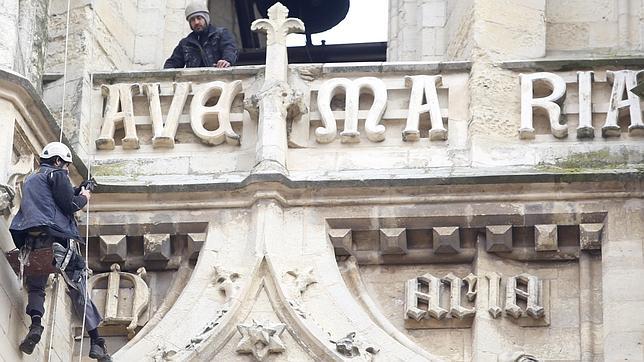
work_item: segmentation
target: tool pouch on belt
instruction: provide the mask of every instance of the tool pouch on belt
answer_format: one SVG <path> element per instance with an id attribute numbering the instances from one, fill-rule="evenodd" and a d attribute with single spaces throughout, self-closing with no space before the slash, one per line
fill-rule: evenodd
<path id="1" fill-rule="evenodd" d="M 48 274 L 54 271 L 46 265 L 51 263 L 51 259 L 52 255 L 51 248 L 54 238 L 44 233 L 37 231 L 32 231 L 27 234 L 24 244 L 17 253 L 17 261 L 20 266 L 16 270 L 22 284 L 25 275 L 29 275 Z M 9 253 L 7 256 L 13 268 L 13 253 Z M 40 260 L 45 257 L 48 260 Z"/>

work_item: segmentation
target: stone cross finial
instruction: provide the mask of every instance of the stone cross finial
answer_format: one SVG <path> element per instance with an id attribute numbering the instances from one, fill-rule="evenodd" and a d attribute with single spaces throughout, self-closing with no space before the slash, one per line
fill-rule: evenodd
<path id="1" fill-rule="evenodd" d="M 302 21 L 296 18 L 287 18 L 289 11 L 285 6 L 278 2 L 268 9 L 268 19 L 259 19 L 254 21 L 251 25 L 251 30 L 256 31 L 262 31 L 267 33 L 267 46 L 275 44 L 280 44 L 285 45 L 287 34 L 295 32 L 304 32 L 304 25 Z"/>
<path id="2" fill-rule="evenodd" d="M 268 9 L 268 19 L 259 19 L 254 21 L 251 25 L 251 31 L 267 33 L 266 67 L 265 84 L 275 81 L 286 81 L 288 61 L 286 49 L 286 38 L 289 33 L 303 32 L 305 28 L 303 23 L 300 19 L 294 18 L 287 18 L 289 11 L 285 6 L 278 2 Z"/>

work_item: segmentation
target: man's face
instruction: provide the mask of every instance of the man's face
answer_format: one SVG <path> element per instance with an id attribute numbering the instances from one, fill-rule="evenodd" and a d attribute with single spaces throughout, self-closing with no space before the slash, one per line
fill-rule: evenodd
<path id="1" fill-rule="evenodd" d="M 197 15 L 199 16 L 194 16 L 190 19 L 189 23 L 192 30 L 195 31 L 199 32 L 203 31 L 206 27 L 206 21 L 204 17 Z"/>

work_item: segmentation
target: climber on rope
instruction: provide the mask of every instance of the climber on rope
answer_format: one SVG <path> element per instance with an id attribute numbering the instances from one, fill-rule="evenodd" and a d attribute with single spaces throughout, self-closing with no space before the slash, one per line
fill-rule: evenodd
<path id="1" fill-rule="evenodd" d="M 53 142 L 46 145 L 40 155 L 40 167 L 38 171 L 27 177 L 23 185 L 20 209 L 11 223 L 10 230 L 15 244 L 20 250 L 21 262 L 26 263 L 30 251 L 41 248 L 52 248 L 54 257 L 52 263 L 68 285 L 74 309 L 81 317 L 85 312 L 85 325 L 91 339 L 89 357 L 104 362 L 111 361 L 104 339 L 100 337 L 97 328 L 102 319 L 95 305 L 90 299 L 86 300 L 86 264 L 79 251 L 79 243 L 82 243 L 74 215 L 88 203 L 94 184 L 93 180 L 85 181 L 76 190 L 71 184 L 68 167 L 72 160 L 71 152 L 67 146 L 59 142 Z M 31 318 L 31 325 L 27 334 L 18 348 L 24 353 L 31 354 L 39 341 L 43 332 L 42 320 L 44 312 L 45 288 L 49 275 L 32 275 L 25 278 L 28 291 L 28 301 L 26 312 Z"/>

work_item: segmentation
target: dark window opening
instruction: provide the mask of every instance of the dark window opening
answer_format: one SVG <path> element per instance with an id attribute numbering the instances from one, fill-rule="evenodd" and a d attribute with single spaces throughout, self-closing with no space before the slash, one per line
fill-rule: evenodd
<path id="1" fill-rule="evenodd" d="M 289 63 L 318 63 L 386 61 L 387 42 L 359 42 L 347 44 L 327 44 L 323 39 L 317 46 L 312 39 L 312 35 L 332 28 L 342 21 L 346 17 L 351 5 L 349 0 L 281 0 L 280 2 L 289 8 L 289 17 L 296 17 L 303 20 L 307 29 L 305 46 L 288 46 Z M 265 64 L 265 36 L 251 31 L 250 27 L 254 20 L 267 17 L 266 10 L 276 2 L 276 0 L 209 0 L 209 6 L 213 22 L 218 26 L 225 26 L 234 33 L 240 50 L 239 58 L 236 65 L 246 65 Z M 386 29 L 387 24 L 380 24 Z"/>

